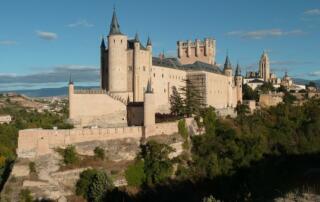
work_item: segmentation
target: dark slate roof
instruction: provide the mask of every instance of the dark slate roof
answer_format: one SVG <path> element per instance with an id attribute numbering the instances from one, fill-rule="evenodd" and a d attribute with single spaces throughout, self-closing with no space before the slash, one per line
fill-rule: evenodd
<path id="1" fill-rule="evenodd" d="M 114 35 L 118 34 L 122 35 L 121 31 L 120 30 L 120 26 L 117 19 L 116 12 L 114 9 L 112 19 L 110 26 L 110 30 L 109 35 Z"/>
<path id="2" fill-rule="evenodd" d="M 190 70 L 194 70 L 205 71 L 217 73 L 221 74 L 222 72 L 218 66 L 217 68 L 217 66 L 202 62 L 198 61 L 196 61 L 196 62 L 192 64 L 185 65 L 183 66 Z"/>
<path id="3" fill-rule="evenodd" d="M 227 55 L 224 66 L 224 69 L 232 69 L 232 66 L 228 55 Z"/>
<path id="4" fill-rule="evenodd" d="M 134 49 L 134 43 L 137 41 L 135 39 L 131 39 L 129 40 L 128 41 L 128 49 Z M 140 49 L 145 50 L 147 50 L 143 45 L 140 41 Z"/>
<path id="5" fill-rule="evenodd" d="M 147 44 L 147 46 L 151 46 L 152 44 L 150 37 L 148 37 Z"/>
<path id="6" fill-rule="evenodd" d="M 263 83 L 265 82 L 259 79 L 255 79 L 248 82 L 251 83 Z"/>
<path id="7" fill-rule="evenodd" d="M 140 41 L 138 33 L 136 33 L 135 38 L 135 42 L 140 42 Z"/>
<path id="8" fill-rule="evenodd" d="M 186 70 L 193 71 L 203 71 L 212 72 L 220 74 L 222 74 L 222 72 L 219 67 L 206 63 L 198 61 L 194 62 L 196 63 L 190 64 L 182 65 L 178 59 L 176 58 L 166 58 L 162 59 L 158 57 L 153 57 L 153 65 L 171 68 L 183 70 L 188 71 Z"/>
<path id="9" fill-rule="evenodd" d="M 106 47 L 105 42 L 103 37 L 101 43 L 100 48 L 105 49 Z"/>
<path id="10" fill-rule="evenodd" d="M 241 76 L 241 69 L 239 64 L 237 64 L 236 71 L 235 72 L 235 76 Z"/>

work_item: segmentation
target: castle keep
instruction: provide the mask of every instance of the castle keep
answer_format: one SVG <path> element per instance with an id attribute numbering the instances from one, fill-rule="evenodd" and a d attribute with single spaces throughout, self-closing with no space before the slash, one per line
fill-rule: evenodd
<path id="1" fill-rule="evenodd" d="M 83 126 L 111 126 L 128 125 L 128 122 L 135 125 L 146 124 L 151 125 L 154 120 L 155 113 L 170 113 L 170 102 L 169 102 L 173 87 L 179 88 L 185 86 L 187 80 L 197 87 L 203 97 L 203 101 L 206 106 L 212 106 L 219 110 L 232 109 L 236 106 L 238 102 L 242 102 L 242 78 L 239 65 L 238 65 L 234 74 L 228 55 L 222 71 L 216 64 L 215 58 L 216 54 L 216 43 L 214 39 L 206 38 L 202 41 L 197 39 L 194 41 L 177 41 L 177 58 L 167 58 L 162 54 L 158 57 L 153 57 L 152 42 L 149 37 L 145 45 L 140 40 L 138 34 L 132 39 L 128 39 L 127 35 L 121 32 L 119 23 L 114 10 L 108 37 L 102 39 L 100 50 L 101 54 L 100 58 L 101 66 L 101 89 L 97 90 L 75 90 L 73 82 L 70 82 L 69 89 L 70 118 L 76 125 Z"/>

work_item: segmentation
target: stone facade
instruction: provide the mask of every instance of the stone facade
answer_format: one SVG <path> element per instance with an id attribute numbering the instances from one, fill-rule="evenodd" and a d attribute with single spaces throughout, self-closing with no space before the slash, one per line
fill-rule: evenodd
<path id="1" fill-rule="evenodd" d="M 137 33 L 134 39 L 129 39 L 125 34 L 121 33 L 117 17 L 114 11 L 106 46 L 104 37 L 102 40 L 100 48 L 101 56 L 101 90 L 96 93 L 76 92 L 73 88 L 73 83 L 69 90 L 70 106 L 70 119 L 79 126 L 94 125 L 101 125 L 103 119 L 107 126 L 121 125 L 131 122 L 136 123 L 141 121 L 128 121 L 126 115 L 130 114 L 129 118 L 135 117 L 131 112 L 135 111 L 132 107 L 129 113 L 126 112 L 126 105 L 132 102 L 136 103 L 145 102 L 144 108 L 150 109 L 153 115 L 144 113 L 149 118 L 144 118 L 145 122 L 153 119 L 154 113 L 170 113 L 170 102 L 169 102 L 173 87 L 179 88 L 186 86 L 186 79 L 195 82 L 201 89 L 202 93 L 205 98 L 203 102 L 208 106 L 212 106 L 217 109 L 234 108 L 238 102 L 242 102 L 242 75 L 233 76 L 233 72 L 231 64 L 227 56 L 226 63 L 228 67 L 221 71 L 215 64 L 215 54 L 216 56 L 215 40 L 207 38 L 203 41 L 197 40 L 195 42 L 187 41 L 189 42 L 178 41 L 177 52 L 179 57 L 175 58 L 155 57 L 152 56 L 152 45 L 150 37 L 145 45 L 142 44 Z M 149 81 L 151 86 L 152 96 L 145 94 Z M 152 107 L 148 104 L 153 102 Z"/>

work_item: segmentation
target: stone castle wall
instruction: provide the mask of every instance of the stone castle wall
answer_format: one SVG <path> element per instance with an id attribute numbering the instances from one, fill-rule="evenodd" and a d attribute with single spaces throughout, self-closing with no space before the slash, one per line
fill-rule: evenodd
<path id="1" fill-rule="evenodd" d="M 61 147 L 65 147 L 69 145 L 87 142 L 96 141 L 116 140 L 128 138 L 138 139 L 139 140 L 143 137 L 147 137 L 159 135 L 170 135 L 174 134 L 178 132 L 178 122 L 171 122 L 167 123 L 163 123 L 154 125 L 146 128 L 142 127 L 130 127 L 108 128 L 81 129 L 59 130 L 30 129 L 19 131 L 17 154 L 19 158 L 35 158 L 44 155 L 52 153 L 55 148 Z M 192 134 L 196 134 L 196 122 L 192 119 L 187 119 L 187 123 L 189 130 Z"/>
<path id="2" fill-rule="evenodd" d="M 115 127 L 127 125 L 127 115 L 126 106 L 122 100 L 118 100 L 103 92 L 91 93 L 84 91 L 76 91 L 73 94 L 73 89 L 69 88 L 69 118 L 74 122 L 75 126 L 86 126 L 91 125 Z"/>

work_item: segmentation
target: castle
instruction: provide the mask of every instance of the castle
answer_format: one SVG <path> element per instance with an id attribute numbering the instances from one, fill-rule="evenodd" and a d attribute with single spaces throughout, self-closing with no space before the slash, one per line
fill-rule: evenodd
<path id="1" fill-rule="evenodd" d="M 228 56 L 226 58 L 223 70 L 218 67 L 215 60 L 216 52 L 216 41 L 210 38 L 206 38 L 202 41 L 198 39 L 194 41 L 177 41 L 177 58 L 166 58 L 163 53 L 158 57 L 153 57 L 152 43 L 150 38 L 147 39 L 146 45 L 142 44 L 137 33 L 134 39 L 128 39 L 128 36 L 121 32 L 120 27 L 115 10 L 114 10 L 107 40 L 107 45 L 103 37 L 100 48 L 101 54 L 100 60 L 101 64 L 101 88 L 97 90 L 76 90 L 72 81 L 69 84 L 69 104 L 70 108 L 69 117 L 75 125 L 82 126 L 102 126 L 139 125 L 143 125 L 154 124 L 155 113 L 170 113 L 170 98 L 173 87 L 180 88 L 186 86 L 186 80 L 190 81 L 203 98 L 202 104 L 206 106 L 211 106 L 219 110 L 234 109 L 238 102 L 242 102 L 242 78 L 239 65 L 237 65 L 235 73 L 233 75 L 233 69 Z"/>

